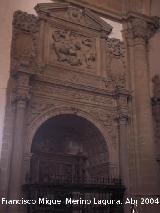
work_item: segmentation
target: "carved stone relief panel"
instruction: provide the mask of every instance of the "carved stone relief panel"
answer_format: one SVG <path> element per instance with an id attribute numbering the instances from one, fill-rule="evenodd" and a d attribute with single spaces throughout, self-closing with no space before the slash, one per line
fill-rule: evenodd
<path id="1" fill-rule="evenodd" d="M 90 38 L 86 38 L 79 35 L 74 32 L 70 31 L 59 30 L 55 30 L 52 35 L 53 41 L 53 48 L 57 56 L 57 60 L 61 62 L 61 61 L 71 65 L 72 66 L 83 66 L 89 69 L 93 68 L 96 60 L 95 46 L 95 42 Z"/>
<path id="2" fill-rule="evenodd" d="M 37 59 L 38 51 L 38 43 L 39 29 L 40 25 L 39 18 L 33 15 L 28 14 L 25 12 L 20 11 L 16 11 L 14 15 L 13 22 L 13 27 L 14 25 L 13 31 L 12 52 L 11 68 L 13 72 L 16 72 L 17 70 L 21 70 L 25 69 L 25 71 L 33 73 L 38 65 L 36 59 Z"/>
<path id="3" fill-rule="evenodd" d="M 116 85 L 116 86 L 125 88 L 126 86 L 126 63 L 125 52 L 126 52 L 124 43 L 121 41 L 117 39 L 112 38 L 108 38 L 106 42 L 107 63 L 108 78 L 109 77 Z"/>
<path id="4" fill-rule="evenodd" d="M 112 27 L 98 16 L 91 11 L 87 9 L 83 9 L 72 5 L 67 3 L 56 3 L 51 4 L 39 4 L 36 6 L 36 10 L 42 21 L 41 24 L 41 45 L 40 49 L 42 62 L 43 60 L 45 64 L 50 65 L 56 67 L 62 67 L 66 69 L 71 70 L 70 69 L 76 72 L 80 72 L 92 74 L 101 76 L 102 72 L 102 64 L 103 54 L 101 41 L 102 36 L 105 40 L 112 31 Z"/>
<path id="5" fill-rule="evenodd" d="M 62 67 L 62 66 L 67 68 L 71 67 L 72 69 L 73 70 L 77 72 L 79 70 L 83 72 L 95 73 L 97 68 L 96 44 L 96 39 L 88 37 L 82 35 L 77 32 L 67 29 L 50 28 L 49 31 L 49 36 L 46 53 L 47 64 L 53 65 L 55 66 L 57 65 Z"/>
<path id="6" fill-rule="evenodd" d="M 37 75 L 42 74 L 49 77 L 50 74 L 56 78 L 58 76 L 62 79 L 68 76 L 66 80 L 71 82 L 83 84 L 93 84 L 93 86 L 114 90 L 115 85 L 125 87 L 125 69 L 124 44 L 118 40 L 108 38 L 108 36 L 112 30 L 111 26 L 99 18 L 99 17 L 89 10 L 83 10 L 70 4 L 60 3 L 55 3 L 53 4 L 39 4 L 36 8 L 39 17 L 19 11 L 15 13 L 13 24 L 14 26 L 12 56 L 12 68 L 14 71 L 21 70 L 27 72 L 36 73 Z M 78 77 L 83 73 L 88 74 L 91 76 L 98 76 L 102 78 L 99 82 L 92 78 L 90 83 L 90 77 L 88 76 Z M 78 76 L 68 74 L 69 72 L 65 75 L 65 70 L 81 74 Z M 102 40 L 106 40 L 106 54 L 103 45 Z M 52 67 L 51 73 L 47 72 L 47 65 Z M 63 69 L 63 76 L 59 74 L 61 73 L 60 69 Z M 106 71 L 106 75 L 102 74 Z M 104 63 L 107 66 L 104 68 Z M 103 56 L 107 54 L 106 58 Z"/>

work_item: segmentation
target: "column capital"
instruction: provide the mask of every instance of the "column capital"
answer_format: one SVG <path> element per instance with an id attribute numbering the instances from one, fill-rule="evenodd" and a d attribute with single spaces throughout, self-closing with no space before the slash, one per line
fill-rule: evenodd
<path id="1" fill-rule="evenodd" d="M 147 18 L 135 16 L 131 15 L 133 16 L 129 16 L 126 20 L 126 26 L 124 30 L 124 34 L 129 43 L 136 44 L 142 43 L 144 44 L 148 42 L 148 41 L 155 33 L 160 26 L 160 19 L 159 17 L 155 17 Z"/>

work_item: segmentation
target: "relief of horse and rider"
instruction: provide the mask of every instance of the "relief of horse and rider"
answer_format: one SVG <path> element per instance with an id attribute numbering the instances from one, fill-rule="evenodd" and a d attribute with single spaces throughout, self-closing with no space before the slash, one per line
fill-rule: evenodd
<path id="1" fill-rule="evenodd" d="M 82 36 L 79 35 L 74 32 L 70 31 L 62 30 L 56 30 L 52 35 L 53 42 L 52 44 L 52 48 L 53 48 L 55 52 L 57 57 L 57 61 L 66 63 L 67 64 L 73 66 L 82 66 L 88 69 L 90 69 L 94 67 L 96 60 L 95 41 L 92 39 Z"/>

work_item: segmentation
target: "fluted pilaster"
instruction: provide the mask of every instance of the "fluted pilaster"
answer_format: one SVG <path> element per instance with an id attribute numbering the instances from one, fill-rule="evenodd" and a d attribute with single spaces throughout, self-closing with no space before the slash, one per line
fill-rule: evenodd
<path id="1" fill-rule="evenodd" d="M 16 113 L 14 127 L 14 135 L 12 149 L 11 165 L 10 180 L 9 185 L 10 183 L 9 192 L 9 198 L 12 199 L 17 199 L 21 197 L 21 191 L 23 164 L 24 143 L 25 123 L 25 118 L 26 108 L 30 97 L 29 92 L 30 88 L 29 83 L 30 75 L 25 73 L 19 72 L 17 75 L 17 85 L 15 93 L 15 96 L 13 100 L 13 104 L 15 104 L 16 109 Z M 15 206 L 11 205 L 8 210 L 8 212 L 16 213 L 19 212 L 19 207 L 20 206 L 16 205 Z"/>
<path id="2" fill-rule="evenodd" d="M 158 26 L 158 18 L 149 19 L 145 19 L 142 17 L 134 17 L 132 16 L 127 19 L 124 32 L 124 34 L 128 48 L 129 61 L 130 75 L 131 88 L 130 88 L 133 92 L 132 110 L 134 115 L 133 119 L 134 133 L 134 141 L 136 149 L 136 153 L 135 155 L 137 163 L 136 171 L 137 175 L 138 189 L 140 194 L 147 193 L 155 193 L 157 188 L 156 171 L 156 165 L 154 145 L 153 125 L 152 120 L 152 114 L 150 92 L 149 78 L 148 53 L 148 47 L 147 45 L 150 38 L 155 32 Z"/>

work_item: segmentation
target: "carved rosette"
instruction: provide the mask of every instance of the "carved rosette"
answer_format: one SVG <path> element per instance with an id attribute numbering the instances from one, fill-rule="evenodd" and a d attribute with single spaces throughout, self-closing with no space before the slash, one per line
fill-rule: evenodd
<path id="1" fill-rule="evenodd" d="M 76 23 L 80 23 L 85 24 L 85 20 L 83 14 L 83 10 L 75 7 L 69 6 L 68 9 L 65 14 L 66 18 L 67 18 L 71 21 L 75 22 Z"/>

